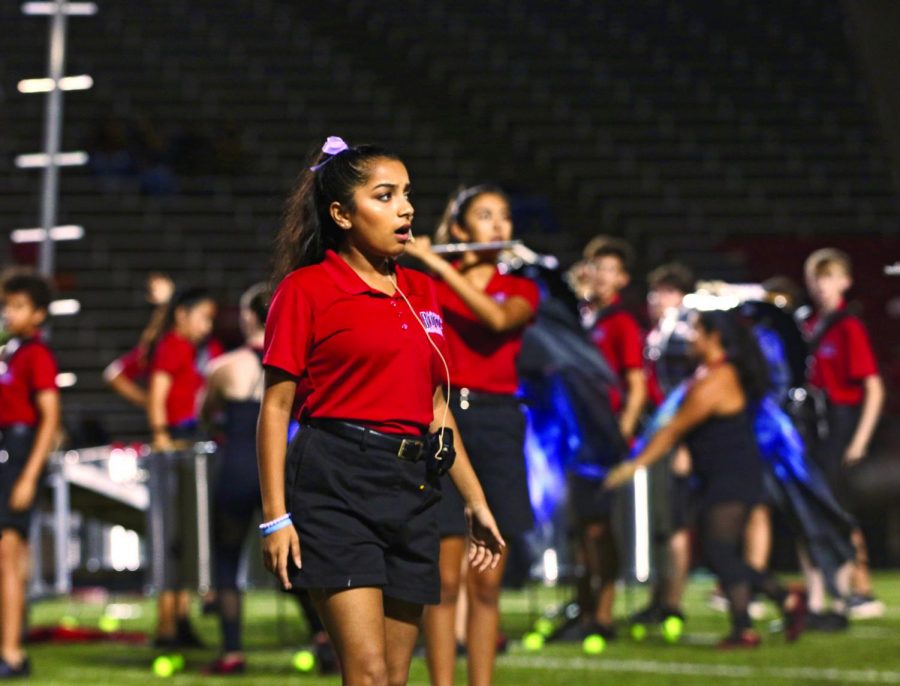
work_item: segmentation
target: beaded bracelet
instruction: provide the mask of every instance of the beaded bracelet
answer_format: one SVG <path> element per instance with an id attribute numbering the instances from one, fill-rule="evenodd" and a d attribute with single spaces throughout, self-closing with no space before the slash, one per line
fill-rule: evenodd
<path id="1" fill-rule="evenodd" d="M 278 530 L 292 524 L 291 515 L 287 513 L 273 520 L 259 525 L 259 529 L 262 536 L 266 537 Z"/>

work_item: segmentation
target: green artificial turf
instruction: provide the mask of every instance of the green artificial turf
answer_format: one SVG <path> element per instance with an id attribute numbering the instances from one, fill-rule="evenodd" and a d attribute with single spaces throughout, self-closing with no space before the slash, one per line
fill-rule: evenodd
<path id="1" fill-rule="evenodd" d="M 596 656 L 583 655 L 580 645 L 552 643 L 537 652 L 526 652 L 518 641 L 543 610 L 566 598 L 566 590 L 535 587 L 503 595 L 503 627 L 511 639 L 508 653 L 499 658 L 495 684 L 511 686 L 605 684 L 629 685 L 696 684 L 813 684 L 900 683 L 900 573 L 876 574 L 876 591 L 889 607 L 884 618 L 856 622 L 846 634 L 804 634 L 796 645 L 786 645 L 781 634 L 771 632 L 773 615 L 757 624 L 765 639 L 761 649 L 722 654 L 713 645 L 727 629 L 726 617 L 707 608 L 706 599 L 711 587 L 710 580 L 694 580 L 686 598 L 688 621 L 682 641 L 672 646 L 654 632 L 640 643 L 624 636 Z M 245 676 L 208 678 L 199 675 L 200 668 L 215 656 L 215 648 L 185 652 L 186 670 L 168 679 L 174 684 L 292 684 L 314 686 L 340 683 L 339 679 L 298 673 L 291 666 L 292 655 L 305 639 L 305 628 L 291 599 L 275 592 L 256 591 L 248 595 L 245 629 L 249 668 Z M 30 646 L 34 684 L 53 686 L 166 683 L 151 673 L 151 663 L 157 653 L 149 647 L 104 642 L 85 644 L 38 644 Z M 56 599 L 35 603 L 30 614 L 32 626 L 55 623 L 64 617 L 86 627 L 96 627 L 105 611 L 134 615 L 119 624 L 124 631 L 151 631 L 153 624 L 153 603 L 140 597 L 114 596 L 90 600 Z M 639 605 L 646 593 L 637 589 L 619 594 L 618 608 L 622 616 Z M 216 621 L 211 617 L 196 617 L 195 624 L 211 647 L 218 638 Z M 410 683 L 421 685 L 429 683 L 423 659 L 414 659 Z M 458 683 L 465 684 L 464 662 L 459 662 Z"/>

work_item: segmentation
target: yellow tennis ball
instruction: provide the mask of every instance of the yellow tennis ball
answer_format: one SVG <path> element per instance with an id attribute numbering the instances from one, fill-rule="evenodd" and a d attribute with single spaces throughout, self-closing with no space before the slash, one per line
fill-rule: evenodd
<path id="1" fill-rule="evenodd" d="M 152 666 L 152 671 L 157 677 L 166 678 L 171 677 L 175 671 L 175 666 L 172 659 L 168 656 L 160 656 L 155 659 Z"/>
<path id="2" fill-rule="evenodd" d="M 606 641 L 600 634 L 593 634 L 586 637 L 583 642 L 582 645 L 583 652 L 589 655 L 598 655 L 604 651 L 606 646 Z"/>
<path id="3" fill-rule="evenodd" d="M 100 617 L 98 624 L 100 629 L 105 632 L 113 632 L 118 630 L 120 625 L 120 620 L 115 617 L 105 615 Z"/>
<path id="4" fill-rule="evenodd" d="M 181 654 L 175 654 L 169 657 L 173 665 L 174 671 L 179 672 L 185 670 L 185 657 Z"/>
<path id="5" fill-rule="evenodd" d="M 549 619 L 545 617 L 541 617 L 535 622 L 534 629 L 538 633 L 545 637 L 547 637 L 554 632 L 554 623 Z"/>
<path id="6" fill-rule="evenodd" d="M 674 616 L 670 616 L 665 619 L 662 626 L 662 633 L 664 640 L 671 643 L 678 642 L 682 637 L 684 626 L 684 622 L 680 617 Z"/>
<path id="7" fill-rule="evenodd" d="M 536 632 L 530 632 L 523 637 L 522 644 L 525 650 L 531 652 L 542 650 L 544 643 L 544 636 Z"/>
<path id="8" fill-rule="evenodd" d="M 630 630 L 633 640 L 638 641 L 642 641 L 646 639 L 647 635 L 647 629 L 646 625 L 642 624 L 633 624 Z"/>
<path id="9" fill-rule="evenodd" d="M 291 663 L 298 672 L 311 672 L 316 665 L 316 657 L 310 650 L 298 650 L 291 661 Z"/>

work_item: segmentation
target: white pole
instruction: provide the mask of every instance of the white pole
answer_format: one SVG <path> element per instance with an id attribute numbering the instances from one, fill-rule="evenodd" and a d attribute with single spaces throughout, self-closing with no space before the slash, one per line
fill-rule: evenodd
<path id="1" fill-rule="evenodd" d="M 646 468 L 642 467 L 636 470 L 633 483 L 634 487 L 635 546 L 635 577 L 638 582 L 643 583 L 648 581 L 650 576 L 650 544 L 648 472 Z"/>
<path id="2" fill-rule="evenodd" d="M 58 85 L 63 78 L 65 66 L 67 14 L 65 10 L 65 0 L 56 0 L 56 7 L 50 19 L 48 58 L 48 76 L 55 86 L 47 92 L 46 101 L 44 127 L 44 152 L 48 157 L 47 165 L 43 168 L 41 210 L 41 225 L 45 232 L 39 255 L 39 270 L 46 277 L 51 279 L 55 271 L 55 245 L 50 233 L 57 221 L 59 182 L 59 169 L 56 159 L 60 150 L 63 113 L 63 91 Z"/>

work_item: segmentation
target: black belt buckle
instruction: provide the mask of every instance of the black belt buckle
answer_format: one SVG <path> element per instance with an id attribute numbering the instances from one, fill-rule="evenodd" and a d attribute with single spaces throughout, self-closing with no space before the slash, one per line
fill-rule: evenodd
<path id="1" fill-rule="evenodd" d="M 416 462 L 421 459 L 425 444 L 425 442 L 420 440 L 406 439 L 401 439 L 400 446 L 397 452 L 397 457 L 406 461 Z"/>

